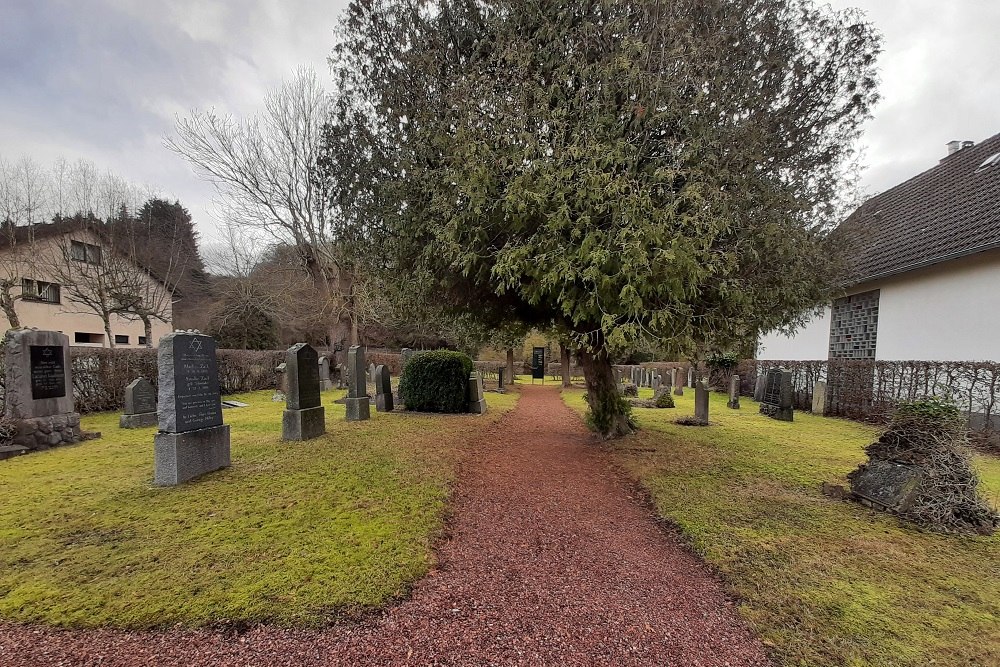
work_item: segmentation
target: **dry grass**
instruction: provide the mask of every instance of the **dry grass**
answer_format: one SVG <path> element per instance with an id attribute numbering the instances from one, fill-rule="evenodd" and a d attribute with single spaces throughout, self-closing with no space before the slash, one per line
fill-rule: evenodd
<path id="1" fill-rule="evenodd" d="M 754 402 L 746 399 L 740 412 L 727 409 L 725 395 L 712 395 L 710 428 L 686 428 L 670 423 L 676 417 L 693 413 L 693 396 L 677 397 L 677 410 L 634 410 L 643 432 L 614 444 L 619 460 L 649 491 L 660 514 L 678 526 L 686 538 L 720 573 L 742 602 L 741 611 L 765 641 L 779 664 L 789 666 L 1000 665 L 1000 537 L 958 537 L 922 532 L 890 516 L 873 513 L 855 504 L 826 498 L 820 491 L 821 482 L 846 483 L 845 475 L 865 459 L 863 448 L 877 437 L 873 429 L 850 422 L 797 413 L 793 424 L 761 417 Z M 984 491 L 994 504 L 1000 496 L 1000 459 L 980 457 L 976 461 Z M 585 407 L 581 390 L 564 393 L 569 404 L 582 413 Z"/>
<path id="2" fill-rule="evenodd" d="M 328 435 L 308 442 L 288 443 L 280 441 L 282 403 L 272 403 L 270 391 L 239 396 L 251 407 L 224 412 L 231 427 L 233 467 L 177 488 L 152 487 L 153 429 L 119 430 L 117 413 L 85 417 L 84 428 L 103 431 L 104 439 L 0 462 L 0 619 L 81 627 L 104 625 L 131 627 L 269 622 L 287 625 L 315 625 L 384 605 L 402 594 L 431 567 L 433 539 L 441 530 L 458 457 L 469 436 L 513 407 L 517 396 L 489 394 L 490 412 L 482 417 L 372 413 L 371 422 L 347 423 L 343 406 L 330 403 L 340 392 L 325 393 Z"/>

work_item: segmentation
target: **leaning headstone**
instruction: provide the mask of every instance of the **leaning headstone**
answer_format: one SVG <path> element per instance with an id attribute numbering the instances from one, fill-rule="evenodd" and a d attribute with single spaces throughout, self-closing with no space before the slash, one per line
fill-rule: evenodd
<path id="1" fill-rule="evenodd" d="M 767 372 L 762 400 L 760 407 L 760 413 L 781 421 L 793 421 L 793 415 L 792 372 L 779 369 L 772 369 Z"/>
<path id="2" fill-rule="evenodd" d="M 348 396 L 345 400 L 346 412 L 347 421 L 361 421 L 370 419 L 370 400 L 367 394 L 367 379 L 364 349 L 359 346 L 351 346 L 348 352 L 347 370 L 348 382 Z"/>
<path id="3" fill-rule="evenodd" d="M 733 375 L 730 381 L 728 407 L 731 409 L 740 410 L 740 377 L 737 375 Z"/>
<path id="4" fill-rule="evenodd" d="M 321 391 L 325 391 L 333 389 L 333 384 L 331 372 L 330 362 L 328 357 L 324 355 L 318 358 L 319 373 L 320 387 Z"/>
<path id="5" fill-rule="evenodd" d="M 484 397 L 483 382 L 478 373 L 474 372 L 470 374 L 468 383 L 469 391 L 469 412 L 475 414 L 484 414 L 487 409 L 487 404 Z"/>
<path id="6" fill-rule="evenodd" d="M 703 380 L 698 380 L 695 386 L 695 421 L 701 425 L 709 425 L 709 390 L 707 381 Z"/>
<path id="7" fill-rule="evenodd" d="M 814 386 L 812 404 L 812 413 L 821 416 L 826 414 L 826 407 L 827 385 L 826 381 L 817 381 Z"/>
<path id="8" fill-rule="evenodd" d="M 683 396 L 684 392 L 684 386 L 683 377 L 678 369 L 674 368 L 672 371 L 672 383 L 674 387 L 674 395 L 679 396 Z"/>
<path id="9" fill-rule="evenodd" d="M 325 409 L 321 404 L 321 391 L 320 370 L 317 351 L 306 343 L 299 343 L 287 349 L 285 359 L 287 383 L 286 406 L 282 421 L 282 439 L 290 441 L 302 441 L 319 437 L 325 433 Z"/>
<path id="10" fill-rule="evenodd" d="M 874 459 L 857 470 L 848 474 L 852 492 L 861 498 L 864 503 L 877 509 L 904 512 L 909 510 L 918 497 L 924 475 L 923 469 L 918 466 L 906 465 L 879 459 Z"/>
<path id="11" fill-rule="evenodd" d="M 394 404 L 391 383 L 391 376 L 388 367 L 384 365 L 377 365 L 375 373 L 375 393 L 376 408 L 377 412 L 392 412 L 394 408 Z"/>
<path id="12" fill-rule="evenodd" d="M 156 398 L 156 390 L 148 380 L 140 377 L 125 387 L 125 402 L 124 413 L 120 418 L 120 428 L 127 429 L 134 429 L 155 426 L 158 422 Z"/>
<path id="13" fill-rule="evenodd" d="M 30 450 L 45 450 L 54 446 L 79 442 L 85 437 L 80 429 L 80 415 L 75 411 L 68 337 L 58 332 L 29 329 L 8 330 L 4 338 L 5 358 L 5 417 L 17 428 L 8 455 L 15 455 Z"/>
<path id="14" fill-rule="evenodd" d="M 215 340 L 209 336 L 195 332 L 175 332 L 160 338 L 158 349 L 158 384 L 159 432 L 154 438 L 155 467 L 154 482 L 161 486 L 173 486 L 230 465 L 230 427 L 223 423 Z"/>
<path id="15" fill-rule="evenodd" d="M 754 400 L 759 403 L 763 401 L 763 399 L 766 381 L 766 374 L 758 374 L 756 380 L 754 394 Z"/>

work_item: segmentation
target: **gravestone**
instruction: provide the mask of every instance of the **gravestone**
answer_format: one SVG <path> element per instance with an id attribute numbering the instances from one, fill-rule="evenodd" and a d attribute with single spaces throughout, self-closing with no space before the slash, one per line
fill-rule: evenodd
<path id="1" fill-rule="evenodd" d="M 740 410 L 740 377 L 737 375 L 733 375 L 730 381 L 728 407 L 731 409 Z"/>
<path id="2" fill-rule="evenodd" d="M 822 416 L 826 414 L 827 381 L 817 381 L 814 386 L 812 402 L 812 412 L 813 414 Z"/>
<path id="3" fill-rule="evenodd" d="M 22 453 L 28 450 L 45 450 L 58 445 L 75 443 L 85 439 L 80 429 L 80 416 L 75 411 L 68 338 L 63 333 L 31 329 L 8 330 L 4 338 L 5 366 L 5 416 L 16 428 L 11 447 Z"/>
<path id="4" fill-rule="evenodd" d="M 763 401 L 764 392 L 766 381 L 766 374 L 759 374 L 759 370 L 758 373 L 755 384 L 754 396 L 754 400 L 759 403 Z"/>
<path id="5" fill-rule="evenodd" d="M 498 393 L 503 394 L 505 393 L 505 374 L 507 369 L 504 367 L 500 367 L 498 370 Z"/>
<path id="6" fill-rule="evenodd" d="M 693 367 L 689 367 L 688 371 L 688 375 L 687 384 L 688 388 L 696 388 L 696 384 L 695 371 Z"/>
<path id="7" fill-rule="evenodd" d="M 230 465 L 230 426 L 223 424 L 215 341 L 212 337 L 192 331 L 184 332 L 178 331 L 164 336 L 160 339 L 158 349 L 158 385 L 159 431 L 154 438 L 154 482 L 160 486 L 173 486 Z"/>
<path id="8" fill-rule="evenodd" d="M 770 369 L 766 375 L 762 399 L 760 407 L 760 413 L 781 421 L 793 421 L 792 394 L 792 372 L 779 369 Z"/>
<path id="9" fill-rule="evenodd" d="M 275 367 L 275 392 L 272 396 L 272 401 L 276 402 L 286 400 L 287 388 L 286 363 L 284 362 Z"/>
<path id="10" fill-rule="evenodd" d="M 924 474 L 920 467 L 901 464 L 879 459 L 874 459 L 848 475 L 852 492 L 877 509 L 905 512 L 911 508 L 919 493 Z"/>
<path id="11" fill-rule="evenodd" d="M 652 376 L 651 384 L 651 388 L 656 392 L 659 388 L 661 383 L 661 378 L 659 372 L 655 372 Z"/>
<path id="12" fill-rule="evenodd" d="M 330 363 L 328 356 L 319 356 L 318 360 L 320 387 L 321 392 L 333 389 L 333 384 Z"/>
<path id="13" fill-rule="evenodd" d="M 695 388 L 695 420 L 698 424 L 707 426 L 709 423 L 709 389 L 707 381 L 703 380 L 696 381 Z"/>
<path id="14" fill-rule="evenodd" d="M 131 429 L 155 426 L 158 422 L 156 398 L 156 390 L 148 380 L 140 377 L 125 387 L 125 402 L 124 413 L 120 418 L 120 428 Z"/>
<path id="15" fill-rule="evenodd" d="M 470 374 L 468 383 L 469 391 L 469 412 L 475 414 L 484 414 L 487 409 L 487 404 L 484 397 L 483 382 L 478 373 L 474 372 Z"/>
<path id="16" fill-rule="evenodd" d="M 367 393 L 367 379 L 364 349 L 359 346 L 351 346 L 348 352 L 347 362 L 348 396 L 344 399 L 346 408 L 346 417 L 348 421 L 361 421 L 370 419 L 370 399 Z"/>
<path id="17" fill-rule="evenodd" d="M 374 384 L 376 379 L 375 373 L 376 369 L 376 365 L 374 363 L 370 363 L 368 367 L 368 382 Z"/>
<path id="18" fill-rule="evenodd" d="M 671 370 L 672 376 L 672 384 L 674 387 L 674 395 L 679 396 L 683 396 L 684 392 L 684 386 L 683 377 L 679 369 L 675 368 Z"/>
<path id="19" fill-rule="evenodd" d="M 394 404 L 391 383 L 391 376 L 388 367 L 384 365 L 377 365 L 375 372 L 375 399 L 377 412 L 392 412 L 394 409 Z"/>
<path id="20" fill-rule="evenodd" d="M 286 405 L 282 421 L 282 439 L 289 441 L 302 441 L 319 437 L 325 433 L 325 409 L 321 404 L 321 392 L 320 369 L 317 351 L 306 343 L 299 343 L 290 347 L 286 352 L 285 360 L 287 382 Z"/>

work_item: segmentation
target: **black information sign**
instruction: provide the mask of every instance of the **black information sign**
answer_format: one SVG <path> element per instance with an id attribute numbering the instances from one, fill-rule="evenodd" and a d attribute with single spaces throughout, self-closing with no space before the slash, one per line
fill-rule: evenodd
<path id="1" fill-rule="evenodd" d="M 180 432 L 217 426 L 223 424 L 221 401 L 214 339 L 208 336 L 192 335 L 178 335 L 173 340 L 176 413 L 176 429 Z"/>
<path id="2" fill-rule="evenodd" d="M 545 359 L 545 347 L 534 347 L 532 354 L 532 379 L 542 379 L 544 383 Z"/>
<path id="3" fill-rule="evenodd" d="M 66 374 L 63 347 L 58 345 L 31 345 L 29 353 L 31 390 L 33 400 L 57 398 L 66 397 Z"/>

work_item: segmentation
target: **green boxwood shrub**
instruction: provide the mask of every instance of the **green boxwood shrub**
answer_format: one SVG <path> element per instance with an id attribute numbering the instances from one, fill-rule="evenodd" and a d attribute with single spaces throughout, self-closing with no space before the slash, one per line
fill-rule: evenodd
<path id="1" fill-rule="evenodd" d="M 407 363 L 400 381 L 399 394 L 407 410 L 428 412 L 457 413 L 467 412 L 468 406 L 468 381 L 474 367 L 470 357 L 462 353 L 442 350 L 419 353 L 411 358 Z"/>

